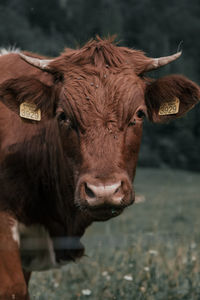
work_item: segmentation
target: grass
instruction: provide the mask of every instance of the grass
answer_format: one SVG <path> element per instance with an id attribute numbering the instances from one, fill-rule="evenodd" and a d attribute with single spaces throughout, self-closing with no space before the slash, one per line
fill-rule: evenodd
<path id="1" fill-rule="evenodd" d="M 191 300 L 200 298 L 200 187 L 200 175 L 181 171 L 170 170 L 138 169 L 135 183 L 136 193 L 145 195 L 146 199 L 144 203 L 136 204 L 126 210 L 121 216 L 109 221 L 93 224 L 88 230 L 83 239 L 86 249 L 87 256 L 77 263 L 66 266 L 61 269 L 33 274 L 30 284 L 31 299 L 40 300 L 55 300 L 60 299 L 65 300 L 86 299 L 103 300 L 110 299 L 143 300 L 186 299 Z"/>

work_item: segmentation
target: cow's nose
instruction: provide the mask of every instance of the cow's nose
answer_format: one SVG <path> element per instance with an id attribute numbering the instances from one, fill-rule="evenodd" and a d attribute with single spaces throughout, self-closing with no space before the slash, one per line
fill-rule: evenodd
<path id="1" fill-rule="evenodd" d="M 84 186 L 85 190 L 85 196 L 86 200 L 90 206 L 94 206 L 103 204 L 107 202 L 108 203 L 112 205 L 120 205 L 124 195 L 122 187 L 122 183 L 123 182 L 119 181 L 111 184 L 103 184 L 95 185 L 88 182 L 85 182 Z"/>

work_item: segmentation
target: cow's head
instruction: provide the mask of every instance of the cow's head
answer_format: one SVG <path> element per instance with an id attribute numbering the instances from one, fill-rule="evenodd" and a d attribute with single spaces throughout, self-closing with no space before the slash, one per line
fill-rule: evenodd
<path id="1" fill-rule="evenodd" d="M 44 72 L 48 72 L 56 79 L 54 84 L 48 86 L 38 78 L 30 78 L 26 80 L 18 78 L 15 90 L 10 90 L 20 102 L 33 100 L 37 103 L 45 102 L 53 105 L 52 114 L 44 114 L 44 121 L 54 119 L 58 124 L 64 156 L 67 161 L 67 166 L 74 181 L 74 201 L 78 207 L 95 220 L 104 220 L 117 215 L 122 212 L 124 208 L 134 202 L 134 191 L 132 185 L 134 178 L 142 134 L 143 121 L 145 117 L 154 122 L 164 122 L 182 116 L 196 104 L 200 97 L 200 91 L 197 85 L 182 76 L 172 75 L 156 80 L 151 80 L 144 77 L 144 73 L 164 65 L 178 58 L 181 53 L 167 57 L 156 59 L 146 57 L 142 52 L 122 47 L 116 47 L 110 41 L 99 40 L 90 42 L 80 49 L 67 51 L 57 58 L 50 60 L 43 60 L 21 55 L 26 62 L 39 68 Z M 178 103 L 175 111 L 171 114 L 169 106 L 165 106 L 170 100 Z M 168 113 L 159 111 L 164 105 Z M 2 84 L 1 89 L 5 100 L 5 90 Z M 19 95 L 23 90 L 23 98 Z"/>

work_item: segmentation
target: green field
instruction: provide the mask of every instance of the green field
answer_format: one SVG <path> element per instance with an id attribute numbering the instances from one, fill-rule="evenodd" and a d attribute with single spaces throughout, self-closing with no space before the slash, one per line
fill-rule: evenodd
<path id="1" fill-rule="evenodd" d="M 98 300 L 113 299 L 134 299 L 138 300 L 145 299 L 151 300 L 180 299 L 200 299 L 200 175 L 183 171 L 167 170 L 139 169 L 136 177 L 135 186 L 137 194 L 143 194 L 146 198 L 145 202 L 134 205 L 126 210 L 120 217 L 106 222 L 93 224 L 88 230 L 83 239 L 86 249 L 87 256 L 77 263 L 73 263 L 59 270 L 37 273 L 33 274 L 30 284 L 31 299 L 40 300 L 52 300 L 93 299 Z"/>

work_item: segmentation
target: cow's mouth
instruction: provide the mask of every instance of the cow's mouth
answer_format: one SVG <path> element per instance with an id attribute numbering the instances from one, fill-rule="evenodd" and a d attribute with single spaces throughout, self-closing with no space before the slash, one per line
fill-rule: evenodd
<path id="1" fill-rule="evenodd" d="M 109 219 L 117 216 L 121 214 L 123 211 L 125 207 L 126 206 L 114 207 L 109 206 L 96 207 L 92 207 L 86 206 L 88 207 L 84 209 L 85 213 L 95 221 L 105 221 Z"/>

